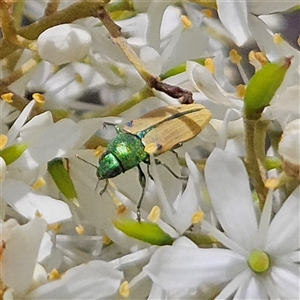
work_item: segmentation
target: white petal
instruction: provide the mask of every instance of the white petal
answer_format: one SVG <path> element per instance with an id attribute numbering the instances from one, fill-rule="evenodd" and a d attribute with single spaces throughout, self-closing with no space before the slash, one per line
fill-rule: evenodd
<path id="1" fill-rule="evenodd" d="M 265 52 L 267 57 L 270 61 L 274 61 L 279 59 L 285 56 L 295 56 L 294 60 L 298 68 L 299 62 L 298 58 L 299 56 L 299 52 L 288 44 L 288 43 L 284 41 L 279 44 L 275 44 L 273 40 L 274 34 L 262 20 L 257 17 L 253 15 L 249 15 L 249 19 L 250 27 L 252 35 L 256 41 L 261 51 Z M 293 66 L 293 60 L 292 63 Z"/>
<path id="2" fill-rule="evenodd" d="M 26 121 L 35 103 L 35 101 L 31 101 L 23 110 L 16 121 L 14 123 L 7 134 L 8 141 L 7 146 L 11 145 L 11 144 L 17 136 L 18 135 L 20 130 Z"/>
<path id="3" fill-rule="evenodd" d="M 59 222 L 63 220 L 71 219 L 71 214 L 69 208 L 67 204 L 63 202 L 45 195 L 41 195 L 37 193 L 29 186 L 19 181 L 12 179 L 6 179 L 2 187 L 2 196 L 5 201 L 13 208 L 22 215 L 29 219 L 33 218 L 37 211 L 41 213 L 43 217 L 48 223 L 52 223 Z"/>
<path id="4" fill-rule="evenodd" d="M 123 277 L 122 272 L 115 269 L 108 263 L 103 261 L 97 260 L 99 261 L 90 261 L 89 263 L 80 265 L 69 270 L 63 275 L 61 279 L 44 284 L 26 296 L 26 299 L 70 299 L 111 299 L 112 296 L 115 296 L 119 289 L 120 284 Z"/>
<path id="5" fill-rule="evenodd" d="M 51 254 L 51 252 L 53 245 L 53 241 L 52 243 L 50 235 L 46 232 L 43 237 L 40 247 L 37 260 L 39 262 L 41 261 Z"/>
<path id="6" fill-rule="evenodd" d="M 77 127 L 76 132 L 77 130 L 80 134 L 80 137 L 78 137 L 78 140 L 73 147 L 75 149 L 76 149 L 83 146 L 84 144 L 95 132 L 103 127 L 103 119 L 99 118 L 95 118 L 93 119 L 89 119 L 81 120 L 77 125 Z"/>
<path id="7" fill-rule="evenodd" d="M 193 59 L 201 57 L 207 46 L 208 41 L 208 37 L 202 29 L 195 27 L 190 28 L 192 29 L 185 30 L 181 33 L 178 40 L 173 44 L 168 44 L 168 45 L 162 54 L 162 59 L 163 63 L 162 72 L 166 72 L 171 68 L 190 59 Z M 194 45 L 191 47 L 187 47 L 187 45 Z"/>
<path id="8" fill-rule="evenodd" d="M 283 255 L 296 250 L 300 248 L 300 218 L 299 214 L 300 208 L 300 204 L 299 200 L 300 196 L 300 187 L 298 186 L 288 198 L 275 216 L 270 225 L 269 229 L 269 233 L 267 239 L 265 251 L 269 253 L 274 256 Z"/>
<path id="9" fill-rule="evenodd" d="M 32 165 L 30 163 L 32 159 L 36 164 L 41 164 L 46 163 L 55 157 L 59 157 L 63 156 L 74 147 L 80 137 L 80 131 L 77 130 L 77 126 L 72 120 L 68 119 L 64 119 L 59 121 L 43 131 L 43 135 L 37 140 L 33 141 L 33 143 L 29 146 L 27 150 L 31 157 L 20 157 L 18 163 L 26 165 L 26 163 L 29 169 Z"/>
<path id="10" fill-rule="evenodd" d="M 203 92 L 208 98 L 216 103 L 225 104 L 223 105 L 232 106 L 233 102 L 231 100 L 223 95 L 220 90 L 212 75 L 207 68 L 195 62 L 191 61 L 187 61 L 186 65 L 186 69 L 189 79 L 195 88 L 199 91 Z"/>
<path id="11" fill-rule="evenodd" d="M 239 299 L 268 299 L 268 294 L 267 294 L 262 281 L 258 276 L 258 278 L 254 277 L 251 271 L 247 269 L 247 274 L 248 276 L 247 280 L 243 280 L 236 293 L 234 299 L 238 300 Z"/>
<path id="12" fill-rule="evenodd" d="M 20 136 L 22 141 L 28 143 L 30 143 L 36 140 L 41 137 L 44 133 L 46 129 L 54 124 L 52 117 L 51 111 L 47 111 L 32 118 L 29 122 L 24 125 L 20 131 Z"/>
<path id="13" fill-rule="evenodd" d="M 234 1 L 236 0 L 217 0 L 218 11 L 219 17 L 222 23 L 232 36 L 233 39 L 238 46 L 242 46 L 250 37 L 250 33 L 248 27 L 248 15 L 247 2 L 244 0 Z"/>
<path id="14" fill-rule="evenodd" d="M 282 298 L 280 299 L 299 299 L 299 294 L 300 290 L 299 283 L 299 278 L 300 268 L 298 264 L 287 264 L 285 265 L 277 266 L 272 268 L 271 273 L 272 282 L 273 282 Z"/>
<path id="15" fill-rule="evenodd" d="M 39 264 L 36 264 L 34 270 L 33 278 L 32 279 L 32 283 L 30 287 L 30 291 L 31 290 L 43 284 L 47 281 L 47 277 L 48 275 L 44 267 Z"/>
<path id="16" fill-rule="evenodd" d="M 140 49 L 140 56 L 141 60 L 145 63 L 146 66 L 153 75 L 158 76 L 161 72 L 161 58 L 157 51 L 152 48 L 153 47 L 146 46 Z"/>
<path id="17" fill-rule="evenodd" d="M 147 33 L 147 39 L 148 45 L 151 45 L 154 49 L 159 50 L 160 50 L 160 46 L 161 32 L 163 16 L 167 7 L 171 4 L 171 1 L 153 1 L 149 6 L 147 13 L 148 18 L 149 22 Z M 175 21 L 170 24 L 174 24 L 174 23 L 177 18 L 179 19 L 180 11 L 178 8 L 177 10 L 173 8 L 172 11 L 173 21 Z"/>
<path id="18" fill-rule="evenodd" d="M 54 70 L 54 66 L 48 62 L 44 61 L 41 61 L 38 65 L 35 71 L 27 85 L 27 89 L 30 91 L 37 91 L 44 92 L 44 84 L 52 74 Z"/>
<path id="19" fill-rule="evenodd" d="M 264 114 L 267 113 L 271 115 L 267 119 L 276 119 L 284 129 L 288 122 L 300 117 L 299 106 L 299 100 L 300 88 L 297 84 L 296 86 L 287 87 L 279 96 L 274 98 L 271 102 L 271 104 L 266 110 L 265 108 Z M 285 112 L 283 115 L 283 111 Z"/>
<path id="20" fill-rule="evenodd" d="M 43 235 L 47 228 L 47 224 L 43 218 L 34 218 L 26 224 L 18 227 L 13 230 L 6 242 L 5 252 L 3 250 L 2 263 L 2 277 L 4 284 L 15 289 L 16 292 L 23 293 L 28 289 L 31 283 L 37 258 L 38 252 Z"/>
<path id="21" fill-rule="evenodd" d="M 291 122 L 287 124 L 285 128 L 281 139 L 279 144 L 278 151 L 285 161 L 287 161 L 295 165 L 296 166 L 300 164 L 300 119 L 296 119 Z"/>
<path id="22" fill-rule="evenodd" d="M 226 233 L 233 240 L 246 249 L 250 250 L 254 247 L 253 242 L 255 240 L 256 234 L 258 228 L 257 221 L 254 210 L 253 202 L 249 186 L 249 181 L 247 173 L 241 160 L 234 155 L 225 152 L 217 148 L 215 148 L 208 159 L 205 168 L 205 175 L 211 200 L 218 219 Z"/>
<path id="23" fill-rule="evenodd" d="M 83 27 L 79 25 L 75 24 L 62 24 L 50 28 L 44 31 L 38 38 L 38 48 L 40 56 L 45 60 L 57 65 L 70 62 L 76 61 L 83 58 L 89 51 L 91 45 L 92 39 L 90 33 Z"/>
<path id="24" fill-rule="evenodd" d="M 223 249 L 196 249 L 189 247 L 180 247 L 164 246 L 157 250 L 152 257 L 148 265 L 147 265 L 142 269 L 148 274 L 155 284 L 157 284 L 168 291 L 180 290 L 182 289 L 198 287 L 204 284 L 217 284 L 229 281 L 244 269 L 247 268 L 247 263 L 241 256 L 231 251 Z"/>
<path id="25" fill-rule="evenodd" d="M 0 158 L 0 184 L 5 178 L 5 176 L 7 168 L 6 164 L 3 158 L 1 156 Z"/>
<path id="26" fill-rule="evenodd" d="M 179 200 L 176 206 L 176 211 L 173 217 L 175 221 L 174 220 L 175 227 L 181 235 L 191 224 L 193 214 L 199 209 L 200 197 L 198 188 L 199 184 L 199 177 L 197 168 L 186 153 L 186 160 L 190 173 L 186 189 L 178 200 Z"/>

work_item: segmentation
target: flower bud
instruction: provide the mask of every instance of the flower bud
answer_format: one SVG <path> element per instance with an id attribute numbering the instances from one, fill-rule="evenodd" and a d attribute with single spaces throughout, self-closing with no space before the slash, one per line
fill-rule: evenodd
<path id="1" fill-rule="evenodd" d="M 75 24 L 63 24 L 48 29 L 39 36 L 37 41 L 38 45 L 38 50 L 41 58 L 55 65 L 58 65 L 75 61 L 79 60 L 86 56 L 89 51 L 91 45 L 92 39 L 90 33 L 83 27 L 79 25 Z"/>

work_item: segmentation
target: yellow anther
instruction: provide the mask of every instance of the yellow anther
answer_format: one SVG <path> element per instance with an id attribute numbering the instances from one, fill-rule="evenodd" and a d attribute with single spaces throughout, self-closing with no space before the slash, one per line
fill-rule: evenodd
<path id="1" fill-rule="evenodd" d="M 238 98 L 243 99 L 245 94 L 246 86 L 242 84 L 239 84 L 236 88 L 236 94 Z"/>
<path id="2" fill-rule="evenodd" d="M 204 63 L 205 67 L 209 70 L 211 74 L 214 74 L 215 70 L 215 68 L 214 63 L 212 58 L 206 58 Z"/>
<path id="3" fill-rule="evenodd" d="M 280 33 L 276 33 L 273 38 L 273 42 L 276 44 L 281 44 L 284 40 L 281 35 Z"/>
<path id="4" fill-rule="evenodd" d="M 154 206 L 151 210 L 148 216 L 149 217 L 147 217 L 150 222 L 156 223 L 160 217 L 161 213 L 161 209 L 158 206 Z"/>
<path id="5" fill-rule="evenodd" d="M 99 157 L 105 152 L 105 148 L 101 146 L 98 146 L 94 151 L 94 155 L 97 157 Z"/>
<path id="6" fill-rule="evenodd" d="M 300 34 L 298 38 L 297 41 L 298 46 L 300 46 Z"/>
<path id="7" fill-rule="evenodd" d="M 36 210 L 35 215 L 37 217 L 42 217 L 43 215 L 40 211 Z"/>
<path id="8" fill-rule="evenodd" d="M 181 20 L 185 29 L 190 29 L 192 27 L 192 23 L 188 17 L 184 15 L 181 15 Z"/>
<path id="9" fill-rule="evenodd" d="M 264 184 L 266 188 L 271 189 L 269 188 L 276 189 L 279 187 L 280 183 L 280 179 L 278 178 L 268 178 L 265 182 L 265 184 Z"/>
<path id="10" fill-rule="evenodd" d="M 8 103 L 12 103 L 13 101 L 12 96 L 13 98 L 13 93 L 5 93 L 7 94 L 2 94 L 1 97 L 4 101 Z"/>
<path id="11" fill-rule="evenodd" d="M 130 293 L 130 289 L 128 281 L 124 281 L 121 285 L 119 291 L 120 296 L 124 298 L 128 298 L 128 297 Z"/>
<path id="12" fill-rule="evenodd" d="M 268 61 L 267 57 L 266 57 L 265 53 L 261 52 L 254 52 L 253 50 L 249 52 L 248 58 L 251 64 L 256 65 L 256 61 L 257 62 L 261 65 L 265 65 Z"/>
<path id="13" fill-rule="evenodd" d="M 108 245 L 113 241 L 106 235 L 104 235 L 103 238 L 103 244 Z"/>
<path id="14" fill-rule="evenodd" d="M 48 225 L 48 230 L 51 230 L 55 232 L 56 233 L 57 233 L 61 230 L 62 226 L 62 224 L 60 223 L 56 223 Z"/>
<path id="15" fill-rule="evenodd" d="M 209 9 L 204 9 L 202 10 L 201 11 L 201 12 L 205 17 L 210 18 L 211 18 L 213 14 L 211 10 Z"/>
<path id="16" fill-rule="evenodd" d="M 39 104 L 44 104 L 45 102 L 45 98 L 42 94 L 38 93 L 34 93 L 32 96 L 33 99 Z"/>
<path id="17" fill-rule="evenodd" d="M 46 183 L 44 179 L 42 177 L 40 178 L 34 183 L 32 187 L 33 187 L 33 189 L 37 190 L 42 187 L 45 186 Z"/>
<path id="18" fill-rule="evenodd" d="M 1 134 L 0 137 L 0 150 L 1 150 L 6 146 L 8 139 L 6 135 L 5 134 Z"/>
<path id="19" fill-rule="evenodd" d="M 242 57 L 238 54 L 237 50 L 233 49 L 232 49 L 229 54 L 229 55 L 231 59 L 232 63 L 236 64 L 240 64 L 240 63 L 242 59 Z"/>
<path id="20" fill-rule="evenodd" d="M 58 272 L 58 270 L 54 268 L 50 273 L 48 277 L 49 280 L 56 280 L 60 279 L 62 275 Z"/>
<path id="21" fill-rule="evenodd" d="M 79 83 L 83 83 L 83 81 L 84 81 L 82 77 L 79 73 L 75 73 L 75 81 Z"/>
<path id="22" fill-rule="evenodd" d="M 192 224 L 197 224 L 201 222 L 205 215 L 203 211 L 197 211 L 197 213 L 196 211 L 192 217 Z"/>
<path id="23" fill-rule="evenodd" d="M 251 50 L 248 55 L 248 59 L 250 62 L 256 60 L 255 53 L 253 50 Z"/>
<path id="24" fill-rule="evenodd" d="M 117 204 L 116 213 L 117 215 L 121 215 L 124 214 L 127 210 L 127 206 L 121 203 L 118 205 Z"/>
<path id="25" fill-rule="evenodd" d="M 84 226 L 76 226 L 75 228 L 76 232 L 80 235 L 83 235 L 85 231 L 85 230 Z"/>

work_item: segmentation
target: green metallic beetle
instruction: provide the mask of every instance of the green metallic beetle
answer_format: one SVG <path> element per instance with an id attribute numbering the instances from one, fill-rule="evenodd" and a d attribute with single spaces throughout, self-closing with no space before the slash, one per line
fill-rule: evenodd
<path id="1" fill-rule="evenodd" d="M 142 188 L 142 193 L 137 205 L 137 220 L 141 220 L 140 209 L 144 194 L 146 183 L 145 175 L 140 167 L 140 163 L 143 162 L 147 164 L 147 171 L 150 178 L 153 179 L 149 171 L 150 155 L 157 156 L 170 150 L 174 149 L 183 143 L 193 138 L 203 130 L 211 119 L 211 112 L 203 106 L 199 104 L 183 104 L 178 106 L 168 106 L 158 108 L 144 115 L 139 118 L 126 123 L 126 125 L 121 129 L 113 123 L 105 123 L 104 125 L 111 125 L 115 127 L 117 135 L 107 146 L 106 150 L 99 159 L 99 165 L 95 166 L 97 169 L 96 174 L 99 180 L 106 180 L 105 188 L 100 193 L 102 196 L 108 185 L 108 179 L 115 177 L 136 166 L 139 172 L 139 181 Z M 156 164 L 161 164 L 169 170 L 175 177 L 179 178 L 171 169 L 158 159 L 154 159 Z M 77 157 L 85 161 L 85 160 L 78 156 Z"/>

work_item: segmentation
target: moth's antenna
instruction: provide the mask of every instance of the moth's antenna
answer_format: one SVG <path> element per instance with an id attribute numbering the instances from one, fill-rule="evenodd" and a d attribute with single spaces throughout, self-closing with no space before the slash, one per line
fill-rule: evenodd
<path id="1" fill-rule="evenodd" d="M 77 154 L 74 155 L 79 159 L 92 166 L 96 168 L 97 170 L 98 167 L 90 162 L 86 160 Z"/>

